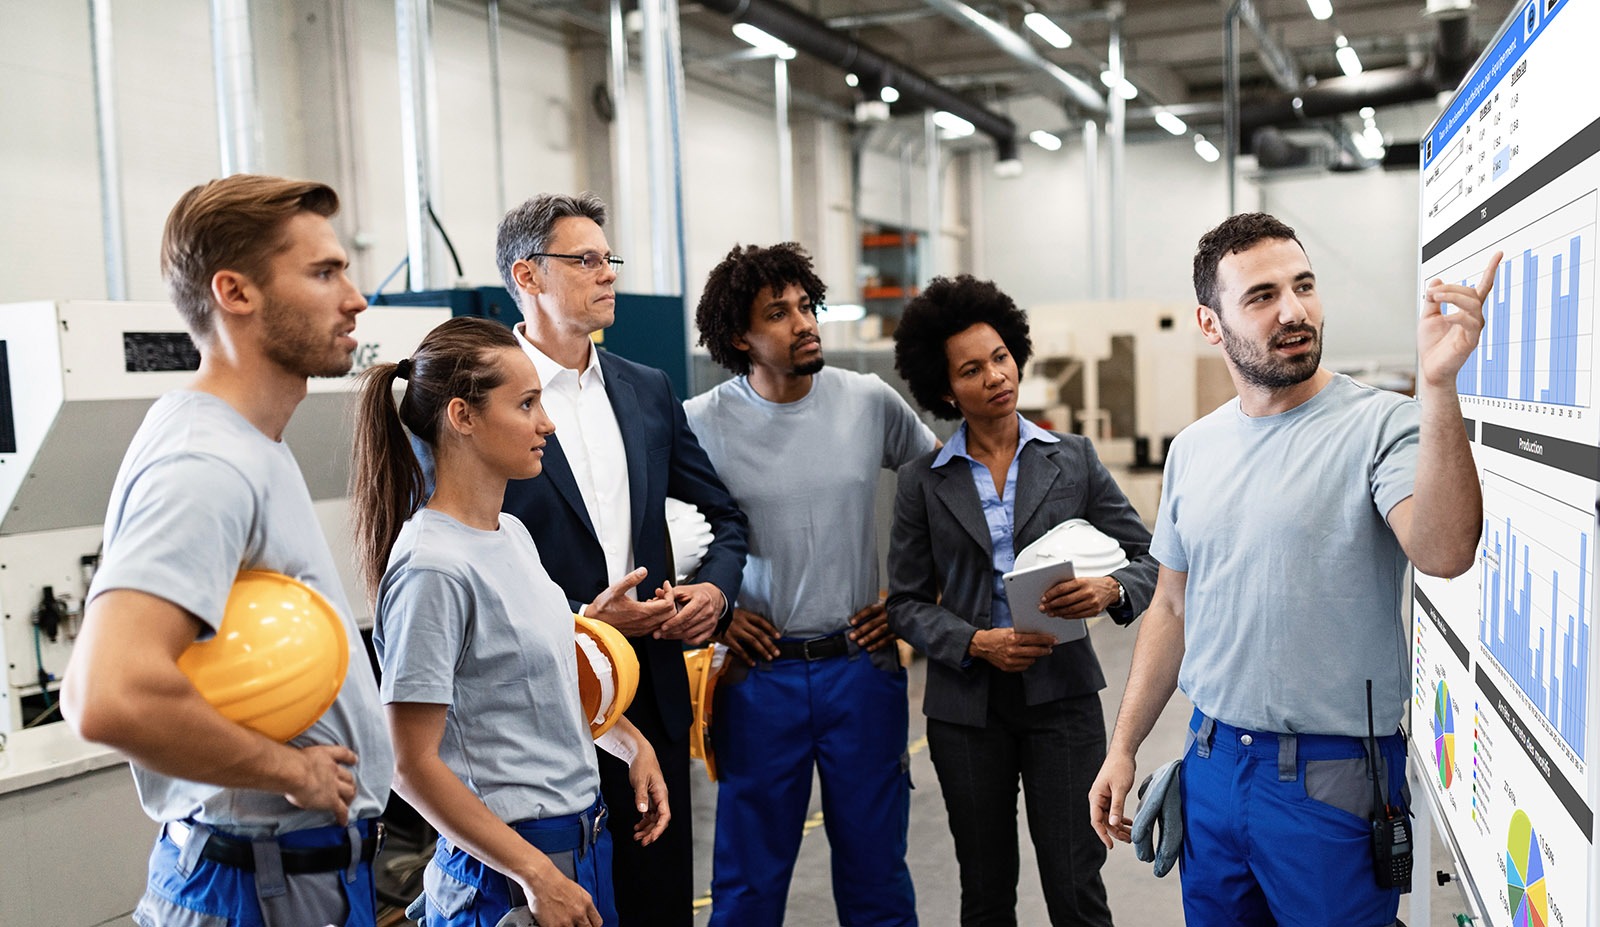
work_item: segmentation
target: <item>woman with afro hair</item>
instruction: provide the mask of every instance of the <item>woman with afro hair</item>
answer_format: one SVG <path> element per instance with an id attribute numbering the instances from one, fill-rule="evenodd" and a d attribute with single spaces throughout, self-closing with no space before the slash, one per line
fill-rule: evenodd
<path id="1" fill-rule="evenodd" d="M 924 703 L 930 752 L 944 796 L 961 874 L 961 925 L 1014 925 L 1019 862 L 1016 811 L 1020 778 L 1051 925 L 1110 925 L 1111 919 L 1100 869 L 1107 853 L 1090 826 L 1087 794 L 1107 750 L 1099 692 L 1106 682 L 1088 637 L 1058 644 L 1053 636 L 1015 630 L 1011 616 L 1029 608 L 1058 618 L 1080 620 L 1107 612 L 1119 626 L 1128 624 L 1149 604 L 1158 568 L 1149 553 L 1150 534 L 1085 437 L 1045 431 L 1017 413 L 1017 387 L 1031 349 L 1027 317 L 995 284 L 965 276 L 936 279 L 907 306 L 895 333 L 895 365 L 919 405 L 939 417 L 963 422 L 945 447 L 909 463 L 900 471 L 890 551 L 888 613 L 892 630 L 930 658 Z M 1038 602 L 1008 602 L 1001 575 L 1012 570 L 1016 552 L 1070 519 L 1085 519 L 1122 546 L 1131 564 L 1107 577 L 1080 577 L 1053 585 Z"/>

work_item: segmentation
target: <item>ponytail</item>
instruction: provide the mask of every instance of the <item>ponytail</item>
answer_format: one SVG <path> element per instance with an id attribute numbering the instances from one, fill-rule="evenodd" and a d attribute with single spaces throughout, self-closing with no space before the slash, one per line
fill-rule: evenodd
<path id="1" fill-rule="evenodd" d="M 361 374 L 356 412 L 350 490 L 357 564 L 369 602 L 375 602 L 391 551 L 403 525 L 427 500 L 424 474 L 409 439 L 413 435 L 436 450 L 443 416 L 452 399 L 459 398 L 480 409 L 488 393 L 505 381 L 494 352 L 520 346 L 508 327 L 480 318 L 457 316 L 434 328 L 408 359 L 373 366 Z M 398 404 L 394 400 L 395 381 L 402 378 L 408 384 Z"/>
<path id="2" fill-rule="evenodd" d="M 373 366 L 360 375 L 350 487 L 354 532 L 354 543 L 359 573 L 370 604 L 375 601 L 391 550 L 404 522 L 426 501 L 423 471 L 411 446 L 393 397 L 394 383 L 402 371 L 399 364 L 386 363 Z"/>

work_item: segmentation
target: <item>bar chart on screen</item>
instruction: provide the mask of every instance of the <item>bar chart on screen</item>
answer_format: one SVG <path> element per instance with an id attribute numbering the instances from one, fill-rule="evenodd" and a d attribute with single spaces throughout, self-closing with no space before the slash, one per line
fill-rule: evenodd
<path id="1" fill-rule="evenodd" d="M 1593 514 L 1485 470 L 1483 483 L 1485 526 L 1480 548 L 1481 590 L 1478 637 L 1502 678 L 1512 683 L 1552 744 L 1551 755 L 1563 755 L 1573 778 L 1580 780 L 1584 766 L 1591 618 Z"/>
<path id="2" fill-rule="evenodd" d="M 1586 409 L 1591 392 L 1593 335 L 1593 290 L 1597 195 L 1592 191 L 1505 237 L 1496 247 L 1506 254 L 1497 271 L 1494 288 L 1484 309 L 1485 321 L 1478 347 L 1457 376 L 1457 392 L 1462 395 Z M 1446 282 L 1476 284 L 1491 251 L 1486 250 L 1461 261 L 1438 274 Z"/>

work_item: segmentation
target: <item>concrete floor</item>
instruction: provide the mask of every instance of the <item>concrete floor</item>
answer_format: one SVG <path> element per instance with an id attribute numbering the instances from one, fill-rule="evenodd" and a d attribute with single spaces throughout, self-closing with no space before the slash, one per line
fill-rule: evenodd
<path id="1" fill-rule="evenodd" d="M 925 664 L 920 658 L 912 666 L 911 691 L 912 792 L 909 863 L 915 885 L 919 920 L 927 926 L 957 924 L 959 905 L 958 873 L 939 785 L 926 750 L 923 717 L 920 710 Z M 1125 927 L 1183 924 L 1178 873 L 1156 880 L 1148 864 L 1137 861 L 1130 847 L 1118 844 L 1103 871 L 1115 920 Z M 832 902 L 827 839 L 821 824 L 819 789 L 814 786 L 811 813 L 789 897 L 786 927 L 831 927 L 838 923 Z M 1090 632 L 1110 684 L 1102 696 L 1109 731 L 1121 698 L 1138 624 L 1123 629 L 1103 620 Z M 707 921 L 710 908 L 709 886 L 716 786 L 695 769 L 693 797 L 697 881 L 705 888 L 697 902 L 697 923 Z M 1409 924 L 1436 927 L 1456 927 L 1455 913 L 1466 910 L 1455 886 L 1436 888 L 1431 869 L 1449 867 L 1449 855 L 1435 837 L 1432 866 L 1425 874 L 1420 868 L 1414 884 L 1429 889 L 1430 915 L 1425 921 L 1412 916 L 1407 902 L 1402 900 L 1401 917 Z M 1182 750 L 1190 707 L 1180 692 L 1169 705 L 1139 755 L 1142 775 Z M 1032 851 L 1025 829 L 1025 815 L 1021 815 L 1021 875 L 1018 891 L 1018 923 L 1027 927 L 1049 924 Z"/>

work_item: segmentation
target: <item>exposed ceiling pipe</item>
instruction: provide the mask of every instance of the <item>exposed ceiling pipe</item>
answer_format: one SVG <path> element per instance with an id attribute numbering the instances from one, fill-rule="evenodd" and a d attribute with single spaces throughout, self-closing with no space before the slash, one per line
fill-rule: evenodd
<path id="1" fill-rule="evenodd" d="M 1077 106 L 1097 114 L 1106 113 L 1106 101 L 1085 81 L 1070 73 L 1043 56 L 1024 38 L 1009 28 L 959 0 L 923 0 L 930 6 L 971 30 L 989 39 L 1011 57 L 1042 72 L 1064 91 Z"/>
<path id="2" fill-rule="evenodd" d="M 101 193 L 103 245 L 105 261 L 107 299 L 122 300 L 127 298 L 127 280 L 120 156 L 117 140 L 117 112 L 115 104 L 115 79 L 112 41 L 111 0 L 89 0 L 89 14 L 99 172 Z"/>
<path id="3" fill-rule="evenodd" d="M 222 176 L 261 170 L 263 141 L 253 50 L 250 0 L 211 0 L 213 67 L 217 101 L 220 159 Z"/>
<path id="4" fill-rule="evenodd" d="M 1297 93 L 1282 93 L 1242 103 L 1239 109 L 1239 138 L 1247 143 L 1257 129 L 1268 126 L 1281 126 L 1355 112 L 1366 106 L 1376 108 L 1433 99 L 1439 92 L 1454 91 L 1476 58 L 1478 48 L 1472 38 L 1470 20 L 1464 16 L 1437 18 L 1438 31 L 1427 62 L 1421 68 L 1397 67 L 1366 71 L 1358 75 L 1329 78 Z"/>
<path id="5" fill-rule="evenodd" d="M 823 22 L 777 0 L 702 0 L 701 7 L 749 23 L 828 65 L 857 74 L 866 83 L 892 86 L 899 91 L 901 102 L 951 113 L 964 119 L 995 140 L 999 150 L 998 159 L 1003 162 L 1017 159 L 1016 127 L 1012 121 L 953 92 L 912 68 L 829 28 Z"/>

